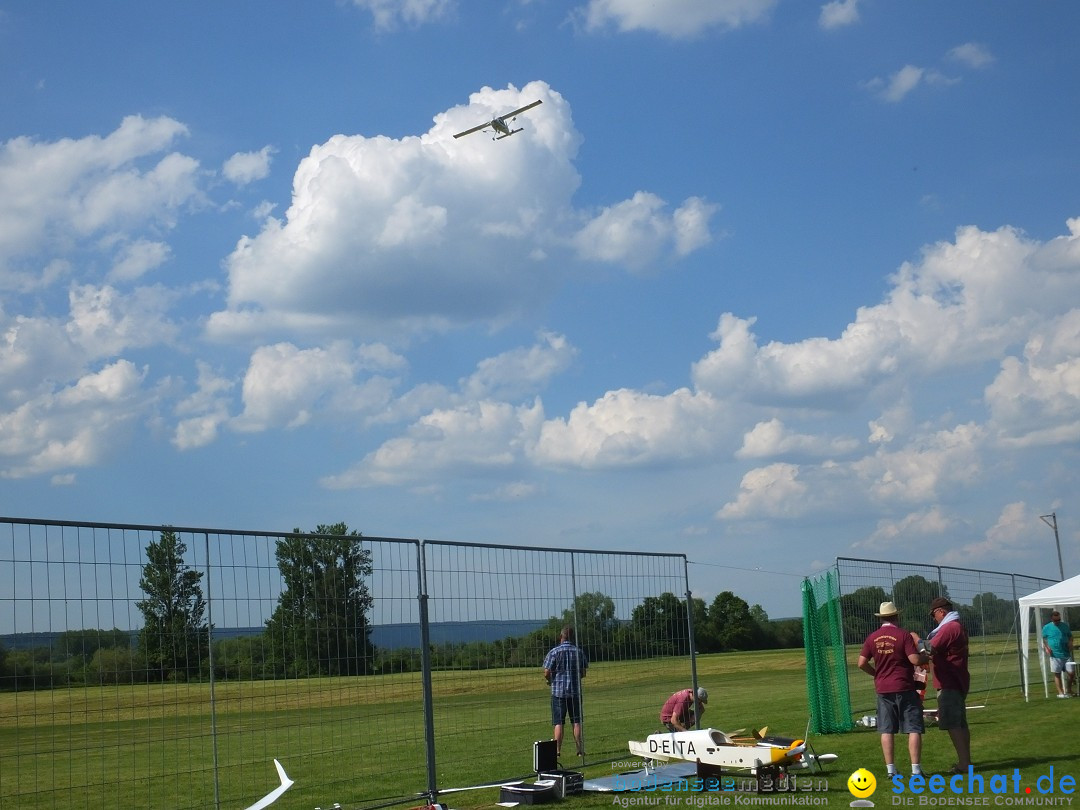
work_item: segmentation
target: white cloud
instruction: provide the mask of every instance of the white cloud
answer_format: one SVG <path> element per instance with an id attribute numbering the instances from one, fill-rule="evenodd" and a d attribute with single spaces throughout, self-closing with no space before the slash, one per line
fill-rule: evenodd
<path id="1" fill-rule="evenodd" d="M 1062 316 L 1035 329 L 1024 346 L 1023 359 L 1012 356 L 1003 359 L 1000 372 L 986 390 L 985 395 L 992 414 L 991 426 L 1003 444 L 1014 448 L 1080 441 L 1080 420 L 1076 417 L 1080 410 L 1080 309 L 1073 309 Z"/>
<path id="2" fill-rule="evenodd" d="M 1038 515 L 1033 513 L 1023 501 L 1008 504 L 1004 507 L 996 523 L 986 533 L 984 539 L 948 550 L 934 561 L 942 565 L 962 565 L 969 566 L 973 560 L 983 560 L 995 558 L 1020 559 L 1030 555 L 1031 551 L 1031 537 L 1033 529 L 1038 523 Z"/>
<path id="3" fill-rule="evenodd" d="M 124 245 L 108 276 L 108 280 L 115 282 L 133 281 L 163 264 L 170 257 L 171 249 L 165 242 L 137 239 Z"/>
<path id="4" fill-rule="evenodd" d="M 440 20 L 448 16 L 455 8 L 455 0 L 352 0 L 353 4 L 372 13 L 376 29 L 391 30 L 402 24 L 415 26 Z"/>
<path id="5" fill-rule="evenodd" d="M 613 26 L 621 32 L 640 30 L 658 33 L 672 37 L 686 37 L 698 34 L 711 27 L 734 29 L 765 20 L 776 4 L 776 0 L 670 0 L 664 3 L 648 3 L 637 0 L 592 0 L 579 12 L 588 30 L 595 30 Z"/>
<path id="6" fill-rule="evenodd" d="M 232 155 L 223 165 L 223 173 L 226 178 L 238 186 L 242 186 L 267 177 L 270 171 L 271 156 L 278 150 L 268 145 L 256 152 L 243 152 Z"/>
<path id="7" fill-rule="evenodd" d="M 912 512 L 898 520 L 886 519 L 879 520 L 875 531 L 867 538 L 852 545 L 856 548 L 864 548 L 883 551 L 915 546 L 921 539 L 944 536 L 956 528 L 956 521 L 948 517 L 938 505 Z"/>
<path id="8" fill-rule="evenodd" d="M 181 451 L 211 444 L 217 437 L 219 429 L 229 418 L 229 394 L 235 386 L 234 382 L 215 373 L 208 364 L 197 360 L 197 391 L 177 403 L 176 412 L 181 418 L 174 431 L 172 442 Z"/>
<path id="9" fill-rule="evenodd" d="M 906 263 L 890 278 L 893 286 L 883 304 L 861 308 L 838 339 L 814 338 L 788 344 L 773 341 L 760 347 L 751 329 L 755 321 L 724 313 L 712 337 L 721 345 L 693 365 L 695 387 L 721 397 L 734 394 L 751 402 L 779 404 L 800 402 L 821 407 L 846 407 L 865 398 L 875 387 L 912 374 L 915 378 L 1001 357 L 1044 318 L 1080 305 L 1080 285 L 1077 281 L 1076 232 L 1040 246 L 1009 227 L 989 232 L 966 226 L 957 230 L 955 241 L 926 247 L 920 263 Z"/>
<path id="10" fill-rule="evenodd" d="M 484 400 L 452 408 L 433 411 L 411 426 L 405 436 L 388 441 L 348 471 L 323 479 L 323 485 L 333 489 L 416 483 L 436 478 L 450 470 L 456 475 L 506 474 L 522 462 L 527 445 L 534 440 L 543 418 L 543 408 L 538 400 L 529 405 L 518 406 Z"/>
<path id="11" fill-rule="evenodd" d="M 829 30 L 853 24 L 859 20 L 858 0 L 832 0 L 822 6 L 819 15 L 819 26 L 824 29 Z"/>
<path id="12" fill-rule="evenodd" d="M 381 337 L 481 323 L 498 325 L 547 301 L 567 276 L 574 223 L 582 218 L 570 205 L 580 179 L 572 163 L 582 137 L 574 130 L 567 101 L 539 80 L 520 89 L 481 89 L 468 104 L 436 115 L 434 127 L 422 136 L 396 139 L 338 135 L 312 149 L 295 172 L 292 200 L 283 220 L 268 219 L 257 236 L 243 238 L 226 261 L 229 277 L 228 309 L 212 314 L 209 329 L 216 336 L 291 330 Z M 708 241 L 707 219 L 713 208 L 696 197 L 668 215 L 656 197 L 645 192 L 608 210 L 620 212 L 617 238 L 608 238 L 606 252 L 593 258 L 642 266 L 642 254 L 658 262 L 690 252 Z M 452 135 L 538 98 L 544 102 L 518 121 L 525 132 L 494 143 L 480 132 L 458 140 Z"/>
<path id="13" fill-rule="evenodd" d="M 849 454 L 857 448 L 859 444 L 855 438 L 818 436 L 796 433 L 788 430 L 780 419 L 775 418 L 760 422 L 744 435 L 742 447 L 736 452 L 736 458 L 745 459 L 767 458 L 783 456 L 830 457 Z"/>
<path id="14" fill-rule="evenodd" d="M 965 43 L 951 49 L 946 57 L 975 69 L 986 67 L 994 62 L 994 57 L 986 46 L 978 43 Z"/>
<path id="15" fill-rule="evenodd" d="M 477 502 L 512 502 L 524 500 L 534 497 L 540 492 L 540 488 L 537 484 L 523 481 L 514 481 L 496 488 L 490 492 L 473 495 L 470 500 Z"/>
<path id="16" fill-rule="evenodd" d="M 294 428 L 306 423 L 319 413 L 334 416 L 370 412 L 386 407 L 393 383 L 385 378 L 377 376 L 358 382 L 357 378 L 372 355 L 358 354 L 347 342 L 339 341 L 324 347 L 301 349 L 290 343 L 282 343 L 258 348 L 252 355 L 242 386 L 243 412 L 229 424 L 238 431 L 255 432 L 275 428 Z"/>
<path id="17" fill-rule="evenodd" d="M 551 333 L 540 333 L 539 342 L 530 347 L 515 349 L 481 361 L 472 375 L 461 382 L 460 389 L 463 397 L 470 399 L 484 399 L 489 398 L 512 400 L 539 392 L 555 376 L 567 369 L 577 354 L 577 350 L 570 344 L 564 336 Z"/>
<path id="18" fill-rule="evenodd" d="M 30 398 L 11 411 L 0 411 L 0 478 L 19 478 L 98 464 L 125 442 L 133 420 L 144 413 L 146 403 L 140 387 L 143 375 L 129 361 L 121 360 L 80 378 L 72 385 Z"/>
<path id="19" fill-rule="evenodd" d="M 690 197 L 673 213 L 673 222 L 675 234 L 675 251 L 678 256 L 685 256 L 711 242 L 712 236 L 709 227 L 709 222 L 713 214 L 719 210 L 719 206 L 708 203 L 700 197 Z"/>
<path id="20" fill-rule="evenodd" d="M 672 252 L 680 256 L 685 255 L 710 241 L 708 221 L 715 208 L 698 198 L 690 198 L 670 216 L 664 211 L 665 203 L 654 194 L 638 191 L 631 199 L 606 208 L 581 229 L 574 240 L 580 256 L 586 259 L 621 264 L 638 271 L 655 265 L 662 256 Z"/>
<path id="21" fill-rule="evenodd" d="M 19 262 L 45 252 L 57 259 L 69 253 L 82 241 L 99 234 L 122 232 L 149 223 L 167 227 L 174 223 L 177 209 L 197 196 L 197 160 L 171 152 L 144 169 L 141 165 L 147 158 L 166 149 L 188 130 L 180 123 L 168 118 L 146 119 L 130 115 L 108 137 L 88 136 L 80 140 L 64 139 L 48 144 L 22 136 L 0 144 L 0 187 L 6 191 L 0 198 L 0 285 L 26 287 L 25 281 L 19 281 Z"/>
<path id="22" fill-rule="evenodd" d="M 937 501 L 949 489 L 971 487 L 982 474 L 981 454 L 986 432 L 981 426 L 969 423 L 917 437 L 906 446 L 891 451 L 881 447 L 872 455 L 854 462 L 852 468 L 857 474 L 872 497 L 883 503 L 895 503 Z"/>
<path id="23" fill-rule="evenodd" d="M 165 315 L 177 295 L 161 287 L 140 287 L 125 295 L 111 286 L 73 285 L 69 291 L 70 317 L 66 330 L 71 342 L 82 349 L 86 357 L 90 359 L 118 356 L 126 348 L 149 346 L 170 341 L 175 337 L 177 330 Z"/>
<path id="24" fill-rule="evenodd" d="M 787 463 L 777 463 L 764 467 L 751 470 L 743 476 L 736 501 L 725 504 L 716 514 L 717 519 L 725 520 L 752 517 L 797 517 L 805 511 L 809 487 L 799 479 L 799 466 Z"/>
<path id="25" fill-rule="evenodd" d="M 913 416 L 910 400 L 906 398 L 901 402 L 893 403 L 877 418 L 868 422 L 868 441 L 873 444 L 886 444 L 892 442 L 899 434 L 908 432 L 912 426 Z"/>
<path id="26" fill-rule="evenodd" d="M 948 76 L 933 68 L 927 68 L 911 65 L 906 65 L 886 79 L 878 77 L 863 83 L 864 87 L 887 102 L 896 103 L 901 101 L 921 84 L 930 85 L 949 85 L 956 84 L 959 79 Z"/>
<path id="27" fill-rule="evenodd" d="M 89 365 L 97 361 L 116 358 L 129 348 L 143 348 L 175 341 L 178 328 L 167 318 L 167 312 L 176 295 L 161 287 L 141 287 L 124 294 L 112 286 L 72 285 L 68 292 L 69 312 L 66 319 L 61 317 L 19 315 L 8 319 L 0 309 L 0 402 L 12 407 L 35 398 L 49 395 L 57 384 L 74 380 L 87 374 Z"/>
<path id="28" fill-rule="evenodd" d="M 714 456 L 728 441 L 725 435 L 725 409 L 721 402 L 706 394 L 695 394 L 686 389 L 679 389 L 666 396 L 657 396 L 626 389 L 609 392 L 592 404 L 579 403 L 566 419 L 557 418 L 544 423 L 531 457 L 541 466 L 570 467 L 589 469 L 661 465 L 677 461 L 695 463 Z"/>

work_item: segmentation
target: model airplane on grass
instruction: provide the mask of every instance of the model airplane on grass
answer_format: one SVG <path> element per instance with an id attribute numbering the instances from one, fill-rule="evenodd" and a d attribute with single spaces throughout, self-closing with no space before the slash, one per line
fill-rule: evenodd
<path id="1" fill-rule="evenodd" d="M 818 755 L 808 752 L 806 740 L 765 735 L 767 728 L 753 732 L 752 736 L 734 736 L 715 728 L 675 732 L 664 732 L 651 735 L 643 742 L 628 741 L 630 753 L 647 760 L 660 761 L 683 761 L 697 763 L 698 776 L 708 776 L 731 770 L 748 771 L 755 776 L 760 770 L 785 771 L 795 768 L 805 768 L 833 761 L 837 758 L 835 754 Z"/>
<path id="2" fill-rule="evenodd" d="M 541 104 L 543 100 L 538 100 L 529 104 L 477 126 L 458 133 L 454 135 L 455 139 L 481 130 L 492 129 L 496 134 L 491 140 L 501 139 L 522 131 L 522 128 L 512 129 L 512 125 L 517 115 Z"/>

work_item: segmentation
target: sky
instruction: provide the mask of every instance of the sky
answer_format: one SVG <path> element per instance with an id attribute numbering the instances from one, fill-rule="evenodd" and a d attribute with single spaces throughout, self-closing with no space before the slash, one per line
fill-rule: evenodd
<path id="1" fill-rule="evenodd" d="M 1065 576 L 1080 573 L 1080 50 L 1080 4 L 765 0 L 344 0 L 192 2 L 0 0 L 0 514 L 17 517 L 279 531 L 343 522 L 369 536 L 686 554 L 695 597 L 730 590 L 775 617 L 799 614 L 801 581 L 847 556 L 1059 576 L 1053 531 L 1039 516 L 1056 513 Z M 537 100 L 508 139 L 456 134 Z"/>

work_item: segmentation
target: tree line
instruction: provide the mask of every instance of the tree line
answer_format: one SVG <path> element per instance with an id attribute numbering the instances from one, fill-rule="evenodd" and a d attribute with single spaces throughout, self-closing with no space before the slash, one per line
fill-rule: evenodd
<path id="1" fill-rule="evenodd" d="M 363 548 L 362 535 L 342 523 L 317 526 L 313 533 L 299 530 L 276 542 L 275 554 L 283 589 L 261 635 L 216 640 L 211 648 L 201 573 L 185 564 L 186 545 L 174 531 L 165 530 L 148 544 L 140 584 L 144 597 L 136 603 L 145 623 L 135 635 L 123 630 L 77 630 L 61 633 L 52 644 L 26 649 L 0 650 L 0 689 L 31 689 L 65 685 L 205 680 L 211 675 L 226 680 L 348 675 L 417 671 L 423 666 L 419 648 L 377 650 L 372 643 L 369 617 L 374 601 L 367 584 L 372 573 L 371 552 Z M 428 650 L 431 666 L 439 670 L 538 666 L 566 623 L 577 627 L 577 640 L 594 662 L 690 654 L 689 618 L 686 601 L 669 592 L 642 600 L 627 619 L 617 619 L 614 599 L 600 592 L 576 595 L 571 606 L 530 633 L 495 641 L 433 644 Z M 760 605 L 751 605 L 727 590 L 707 604 L 700 598 L 691 599 L 696 652 L 700 653 L 802 646 L 802 622 L 798 619 L 771 621 Z"/>
<path id="2" fill-rule="evenodd" d="M 927 617 L 929 605 L 937 595 L 951 598 L 947 587 L 918 575 L 911 575 L 897 581 L 889 592 L 879 586 L 864 587 L 840 597 L 845 644 L 861 644 L 869 634 L 878 628 L 881 621 L 874 616 L 883 601 L 893 601 L 902 611 L 901 622 L 905 628 L 926 634 L 933 624 Z M 1018 626 L 1018 605 L 1010 599 L 1004 599 L 991 592 L 974 595 L 970 605 L 953 603 L 969 635 L 984 635 L 1007 634 L 1015 631 Z"/>

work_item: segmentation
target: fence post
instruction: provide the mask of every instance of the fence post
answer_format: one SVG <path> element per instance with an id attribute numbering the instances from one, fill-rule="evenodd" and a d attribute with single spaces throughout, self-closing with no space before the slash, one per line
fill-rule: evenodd
<path id="1" fill-rule="evenodd" d="M 429 804 L 435 804 L 437 799 L 437 785 L 433 709 L 430 645 L 430 634 L 428 610 L 428 596 L 426 576 L 426 548 L 423 540 L 417 546 L 417 564 L 418 606 L 420 628 L 422 683 L 424 710 L 426 760 Z"/>
<path id="2" fill-rule="evenodd" d="M 221 807 L 220 796 L 218 746 L 216 718 L 215 678 L 213 652 L 213 599 L 210 574 L 211 570 L 209 544 L 209 532 L 203 532 L 206 560 L 205 564 L 206 586 L 208 658 L 209 676 L 210 710 L 214 789 L 214 803 L 217 810 Z"/>
<path id="3" fill-rule="evenodd" d="M 685 597 L 687 609 L 688 637 L 691 660 L 691 668 L 692 686 L 695 697 L 694 703 L 695 707 L 695 724 L 696 728 L 701 728 L 701 714 L 696 698 L 698 683 L 696 665 L 696 645 L 694 631 L 692 594 L 689 583 L 688 560 L 684 555 L 684 579 Z"/>

